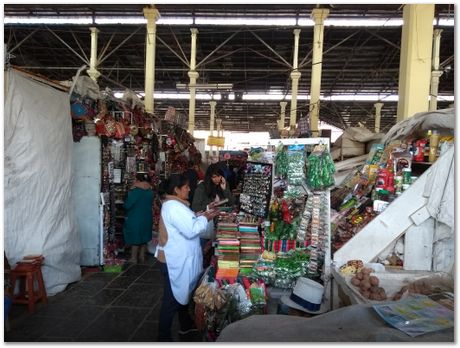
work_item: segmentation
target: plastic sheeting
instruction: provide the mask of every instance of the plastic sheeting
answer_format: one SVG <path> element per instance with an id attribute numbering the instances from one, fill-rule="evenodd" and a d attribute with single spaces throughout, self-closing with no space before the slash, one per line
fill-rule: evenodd
<path id="1" fill-rule="evenodd" d="M 454 167 L 454 147 L 452 147 L 437 160 L 433 166 L 433 171 L 429 171 L 423 195 L 428 198 L 427 209 L 435 220 L 433 262 L 433 270 L 451 273 L 454 271 L 455 251 L 454 232 L 455 222 L 454 199 L 454 180 L 455 176 Z"/>
<path id="2" fill-rule="evenodd" d="M 5 252 L 12 266 L 25 255 L 42 254 L 45 258 L 42 270 L 47 293 L 52 295 L 64 290 L 68 283 L 77 281 L 82 277 L 79 264 L 81 248 L 74 217 L 71 197 L 72 165 L 72 153 L 73 145 L 71 125 L 69 95 L 33 80 L 18 72 L 11 70 L 6 73 L 7 83 L 6 90 L 4 130 L 5 134 L 4 149 L 4 230 Z"/>
<path id="3" fill-rule="evenodd" d="M 417 113 L 413 116 L 394 125 L 385 136 L 382 142 L 386 144 L 390 143 L 392 140 L 403 139 L 410 135 L 416 138 L 425 136 L 426 132 L 431 129 L 435 129 L 444 135 L 448 134 L 453 135 L 455 127 L 455 109 L 450 108 L 448 109 L 438 110 L 434 111 Z"/>
<path id="4" fill-rule="evenodd" d="M 367 144 L 370 142 L 374 143 L 378 143 L 383 136 L 383 134 L 379 133 L 374 133 L 366 128 L 360 127 L 350 127 L 345 129 L 343 133 L 335 142 L 331 149 L 331 155 L 334 160 L 336 160 L 341 157 L 346 158 L 364 155 L 367 151 Z"/>
<path id="5" fill-rule="evenodd" d="M 370 305 L 356 304 L 310 318 L 306 318 L 288 315 L 254 315 L 226 326 L 217 339 L 217 343 L 228 342 L 304 342 L 308 343 L 315 342 L 442 342 L 454 342 L 454 328 L 429 333 L 415 337 L 410 337 L 401 331 L 386 324 Z"/>

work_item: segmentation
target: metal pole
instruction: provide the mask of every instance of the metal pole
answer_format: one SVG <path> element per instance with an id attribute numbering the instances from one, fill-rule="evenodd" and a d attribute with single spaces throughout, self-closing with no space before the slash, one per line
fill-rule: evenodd
<path id="1" fill-rule="evenodd" d="M 433 32 L 433 44 L 432 63 L 432 67 L 430 89 L 430 98 L 429 111 L 435 111 L 437 108 L 437 99 L 439 83 L 439 79 L 443 72 L 442 70 L 439 70 L 439 63 L 440 41 L 441 37 L 442 29 L 435 29 Z"/>
<path id="2" fill-rule="evenodd" d="M 311 82 L 310 95 L 310 104 L 309 109 L 312 134 L 313 137 L 318 137 L 319 133 L 319 108 L 321 80 L 322 67 L 323 51 L 324 21 L 329 13 L 329 9 L 314 8 L 311 15 L 315 22 L 314 30 L 313 47 Z"/>
<path id="3" fill-rule="evenodd" d="M 90 62 L 90 66 L 87 72 L 91 79 L 97 82 L 98 77 L 100 76 L 100 72 L 97 69 L 98 62 L 97 57 L 97 48 L 98 34 L 99 30 L 95 27 L 90 27 L 91 35 L 91 49 Z"/>
<path id="4" fill-rule="evenodd" d="M 278 126 L 278 128 L 280 132 L 284 129 L 285 123 L 285 111 L 287 103 L 286 101 L 281 101 L 280 104 L 281 109 L 280 114 L 280 118 Z"/>
<path id="5" fill-rule="evenodd" d="M 145 112 L 153 114 L 154 110 L 154 90 L 155 68 L 155 60 L 156 26 L 156 21 L 159 16 L 159 12 L 154 8 L 144 8 L 144 16 L 147 20 L 146 48 L 145 73 L 145 95 L 144 100 Z"/>
<path id="6" fill-rule="evenodd" d="M 292 80 L 291 97 L 290 122 L 290 128 L 289 132 L 291 136 L 295 133 L 296 124 L 297 104 L 298 85 L 301 74 L 298 70 L 298 57 L 299 39 L 300 29 L 294 29 L 293 34 L 294 32 L 294 43 L 293 66 L 293 70 L 290 75 Z"/>
<path id="7" fill-rule="evenodd" d="M 189 107 L 189 116 L 188 129 L 189 133 L 193 136 L 194 129 L 195 125 L 195 108 L 196 86 L 196 81 L 200 75 L 195 71 L 196 65 L 196 41 L 198 30 L 197 28 L 190 28 L 192 34 L 191 39 L 191 48 L 190 71 L 187 73 L 190 79 L 189 88 L 190 92 Z"/>
<path id="8" fill-rule="evenodd" d="M 210 113 L 210 136 L 213 136 L 215 119 L 215 113 L 216 101 L 213 100 L 209 102 L 211 108 Z M 214 156 L 214 150 L 212 144 L 210 147 L 210 153 L 211 157 Z"/>
<path id="9" fill-rule="evenodd" d="M 378 102 L 374 104 L 375 110 L 376 108 L 375 115 L 375 133 L 379 133 L 380 131 L 381 112 L 381 110 L 384 104 L 380 102 Z"/>
<path id="10" fill-rule="evenodd" d="M 217 127 L 217 135 L 218 137 L 223 136 L 223 130 L 221 129 L 222 125 L 222 119 L 216 119 Z M 219 148 L 217 145 L 217 154 L 216 152 L 217 161 L 219 161 Z M 220 135 L 221 133 L 222 130 L 222 135 Z"/>

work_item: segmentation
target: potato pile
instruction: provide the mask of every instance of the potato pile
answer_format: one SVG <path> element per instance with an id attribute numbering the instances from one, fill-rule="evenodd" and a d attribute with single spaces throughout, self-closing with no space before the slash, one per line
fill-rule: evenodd
<path id="1" fill-rule="evenodd" d="M 361 271 L 357 272 L 355 276 L 351 280 L 352 285 L 358 288 L 361 295 L 366 298 L 371 300 L 382 301 L 388 299 L 384 289 L 381 287 L 379 287 L 379 278 L 375 276 L 371 275 L 374 269 L 370 268 L 362 268 Z"/>

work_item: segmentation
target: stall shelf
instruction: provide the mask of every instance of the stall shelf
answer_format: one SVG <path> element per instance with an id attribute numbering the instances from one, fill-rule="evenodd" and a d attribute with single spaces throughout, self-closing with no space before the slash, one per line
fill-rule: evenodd
<path id="1" fill-rule="evenodd" d="M 454 254 L 452 245 L 454 214 L 453 207 L 454 199 L 453 195 L 454 187 L 454 147 L 447 151 L 406 190 L 383 211 L 337 251 L 333 254 L 333 288 L 334 308 L 337 308 L 339 286 L 354 301 L 358 301 L 354 289 L 351 289 L 349 281 L 346 276 L 340 273 L 339 268 L 350 260 L 361 260 L 364 264 L 376 262 L 380 255 L 386 251 L 403 236 L 404 240 L 404 264 L 399 273 L 392 275 L 393 281 L 401 283 L 403 279 L 415 278 L 421 272 L 427 275 L 433 275 L 440 272 L 451 277 L 453 270 Z M 384 275 L 388 274 L 388 266 L 386 271 L 379 274 Z"/>
<path id="2" fill-rule="evenodd" d="M 327 243 L 322 274 L 321 276 L 324 283 L 324 287 L 325 291 L 323 300 L 326 308 L 330 310 L 332 305 L 331 296 L 331 246 L 330 242 L 331 238 L 330 219 L 330 188 L 325 189 L 327 200 L 327 212 L 328 220 L 326 223 L 326 227 L 325 231 L 327 235 Z M 325 145 L 328 152 L 330 151 L 330 142 L 329 138 L 287 138 L 285 139 L 269 139 L 267 145 L 267 150 L 275 151 L 276 147 L 281 144 L 284 146 L 293 145 L 308 145 L 313 146 L 322 144 Z M 303 188 L 307 193 L 307 188 L 305 184 L 302 184 Z M 273 181 L 272 190 L 275 184 Z M 273 175 L 273 180 L 275 180 L 275 175 Z"/>

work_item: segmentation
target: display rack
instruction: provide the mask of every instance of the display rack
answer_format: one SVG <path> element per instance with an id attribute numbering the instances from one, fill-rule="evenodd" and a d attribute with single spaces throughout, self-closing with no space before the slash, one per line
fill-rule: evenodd
<path id="1" fill-rule="evenodd" d="M 442 211 L 447 215 L 450 208 L 450 197 L 447 193 L 453 191 L 453 175 L 454 149 L 442 156 L 381 213 L 334 253 L 333 260 L 334 267 L 332 292 L 334 299 L 334 308 L 338 308 L 339 300 L 339 288 L 348 296 L 352 303 L 358 303 L 365 300 L 355 293 L 350 284 L 350 277 L 341 273 L 337 270 L 348 261 L 358 259 L 367 264 L 375 262 L 384 251 L 399 239 L 404 237 L 404 264 L 398 272 L 392 272 L 391 267 L 376 275 L 388 281 L 382 285 L 390 296 L 398 290 L 409 281 L 413 281 L 419 276 L 426 277 L 436 275 L 448 275 L 447 270 L 435 269 L 434 262 L 437 253 L 446 258 L 450 256 L 447 251 L 434 251 L 436 229 L 442 230 L 443 236 L 453 235 L 453 230 L 447 225 L 436 222 L 434 211 Z M 445 203 L 444 209 L 436 205 L 438 200 Z M 439 198 L 434 197 L 433 189 L 435 191 Z"/>
<path id="2" fill-rule="evenodd" d="M 325 290 L 324 297 L 324 303 L 327 308 L 331 308 L 331 277 L 332 279 L 331 270 L 331 246 L 330 242 L 331 238 L 330 219 L 330 189 L 328 188 L 322 191 L 326 192 L 327 200 L 327 219 L 325 229 L 327 243 L 325 255 L 322 276 Z M 308 145 L 313 146 L 322 144 L 326 146 L 328 152 L 330 149 L 330 142 L 329 138 L 288 138 L 286 139 L 269 139 L 267 146 L 267 150 L 275 151 L 275 148 L 279 145 Z M 274 186 L 274 181 L 272 184 L 272 191 Z M 275 175 L 273 175 L 273 180 L 275 180 Z M 307 190 L 306 185 L 305 186 L 305 190 Z"/>

